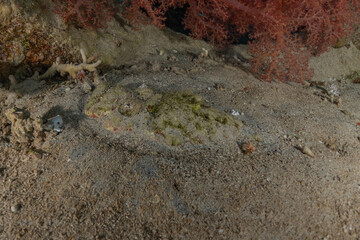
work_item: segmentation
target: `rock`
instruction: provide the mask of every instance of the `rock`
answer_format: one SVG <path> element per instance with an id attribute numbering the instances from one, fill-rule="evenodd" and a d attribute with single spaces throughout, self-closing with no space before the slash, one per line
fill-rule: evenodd
<path id="1" fill-rule="evenodd" d="M 144 84 L 142 85 L 136 89 L 135 90 L 135 91 L 140 99 L 144 100 L 148 100 L 149 99 L 153 96 L 154 96 L 154 91 L 150 88 L 148 87 Z"/>
<path id="2" fill-rule="evenodd" d="M 37 159 L 41 159 L 42 157 L 42 152 L 36 149 L 29 149 L 27 150 L 30 155 L 35 157 Z"/>
<path id="3" fill-rule="evenodd" d="M 140 113 L 143 120 L 145 115 L 147 120 L 142 123 L 146 131 L 153 132 L 158 139 L 162 137 L 166 144 L 173 146 L 181 145 L 187 142 L 198 143 L 229 136 L 242 127 L 242 122 L 236 119 L 231 115 L 222 111 L 212 108 L 203 103 L 202 97 L 188 92 L 173 92 L 162 94 L 155 93 L 153 90 L 144 84 L 134 90 L 129 89 L 119 84 L 113 86 L 108 83 L 101 83 L 89 98 L 85 108 L 85 114 L 92 118 L 100 118 L 103 123 L 105 129 L 114 132 L 127 131 L 131 131 L 136 124 L 132 122 Z"/>
<path id="4" fill-rule="evenodd" d="M 91 92 L 92 88 L 92 87 L 89 82 L 85 81 L 81 84 L 83 90 L 85 91 L 83 92 L 89 93 L 87 92 Z"/>
<path id="5" fill-rule="evenodd" d="M 30 113 L 24 110 L 15 108 L 10 108 L 5 111 L 5 115 L 11 122 L 11 131 L 13 136 L 17 142 L 22 143 L 27 143 L 31 141 L 33 137 L 32 133 L 34 129 L 31 121 L 29 117 L 30 117 Z"/>
<path id="6" fill-rule="evenodd" d="M 19 203 L 15 205 L 12 205 L 10 209 L 11 211 L 11 212 L 15 213 L 19 211 L 22 207 L 23 206 Z"/>
<path id="7" fill-rule="evenodd" d="M 23 109 L 14 108 L 10 108 L 5 111 L 5 115 L 12 124 L 7 126 L 4 128 L 4 135 L 8 135 L 12 134 L 12 136 L 16 142 L 23 143 L 29 143 L 33 141 L 37 143 L 45 141 L 45 135 L 43 126 L 43 122 L 39 117 L 34 120 L 30 118 L 30 113 Z"/>
<path id="8" fill-rule="evenodd" d="M 166 50 L 160 49 L 159 51 L 159 55 L 162 56 L 166 54 L 165 51 Z"/>
<path id="9" fill-rule="evenodd" d="M 350 116 L 350 112 L 344 109 L 340 111 L 347 116 Z"/>
<path id="10" fill-rule="evenodd" d="M 337 106 L 341 106 L 342 104 L 342 98 L 339 97 L 335 102 Z"/>
<path id="11" fill-rule="evenodd" d="M 93 118 L 97 118 L 101 116 L 109 115 L 112 111 L 118 111 L 122 114 L 126 116 L 133 116 L 137 114 L 142 110 L 145 109 L 145 102 L 140 99 L 135 97 L 133 93 L 124 87 L 120 83 L 115 86 L 111 86 L 107 83 L 101 83 L 94 91 L 89 100 L 86 106 L 85 110 L 85 114 Z"/>
<path id="12" fill-rule="evenodd" d="M 151 106 L 151 112 L 153 117 L 152 122 L 152 127 L 155 133 L 161 133 L 165 138 L 167 143 L 174 146 L 181 145 L 186 141 L 197 142 L 203 142 L 211 139 L 211 136 L 219 133 L 221 126 L 234 127 L 238 129 L 242 127 L 242 123 L 234 118 L 229 114 L 217 110 L 204 105 L 202 101 L 202 97 L 188 92 L 166 93 L 155 105 Z"/>

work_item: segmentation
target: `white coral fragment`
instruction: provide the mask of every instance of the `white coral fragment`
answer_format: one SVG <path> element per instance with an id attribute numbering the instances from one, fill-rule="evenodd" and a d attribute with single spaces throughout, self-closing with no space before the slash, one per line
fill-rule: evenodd
<path id="1" fill-rule="evenodd" d="M 60 58 L 58 57 L 51 67 L 43 74 L 41 75 L 40 76 L 38 72 L 35 72 L 33 76 L 28 79 L 40 81 L 44 79 L 52 77 L 58 72 L 63 76 L 67 73 L 73 78 L 76 78 L 78 72 L 84 70 L 86 70 L 90 72 L 95 72 L 95 74 L 97 74 L 97 70 L 96 68 L 101 64 L 101 60 L 96 61 L 98 62 L 92 63 L 87 63 L 92 60 L 94 59 L 92 57 L 88 59 L 87 58 L 82 48 L 80 51 L 82 57 L 83 63 L 77 65 L 75 64 L 61 64 L 60 62 Z M 15 82 L 16 84 L 16 78 L 12 75 L 10 75 L 9 78 L 12 83 Z"/>

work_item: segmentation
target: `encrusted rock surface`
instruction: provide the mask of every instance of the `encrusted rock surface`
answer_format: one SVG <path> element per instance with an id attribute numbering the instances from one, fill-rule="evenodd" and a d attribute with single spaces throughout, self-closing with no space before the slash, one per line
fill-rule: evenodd
<path id="1" fill-rule="evenodd" d="M 139 121 L 145 121 L 145 130 L 163 136 L 166 144 L 173 146 L 181 145 L 187 142 L 196 143 L 204 143 L 208 141 L 214 141 L 222 137 L 226 137 L 227 133 L 242 128 L 242 123 L 229 114 L 218 110 L 203 103 L 203 98 L 190 92 L 183 91 L 166 93 L 162 94 L 156 93 L 144 84 L 134 90 L 127 88 L 120 84 L 113 85 L 104 81 L 96 88 L 91 96 L 88 100 L 85 111 L 86 115 L 92 118 L 101 118 L 105 129 L 115 132 L 123 130 L 132 130 L 135 126 L 140 126 Z"/>

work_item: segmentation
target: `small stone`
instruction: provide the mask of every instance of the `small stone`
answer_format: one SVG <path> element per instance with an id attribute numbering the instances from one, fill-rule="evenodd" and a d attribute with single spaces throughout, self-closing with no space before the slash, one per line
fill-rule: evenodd
<path id="1" fill-rule="evenodd" d="M 156 204 L 160 202 L 160 197 L 156 194 L 152 197 L 151 202 L 155 204 Z"/>
<path id="2" fill-rule="evenodd" d="M 21 209 L 22 205 L 18 203 L 18 204 L 11 206 L 11 212 L 15 213 L 19 211 Z"/>
<path id="3" fill-rule="evenodd" d="M 341 110 L 341 112 L 347 116 L 351 115 L 350 114 L 347 110 Z"/>
<path id="4" fill-rule="evenodd" d="M 342 98 L 339 97 L 336 102 L 336 104 L 337 106 L 341 106 L 342 102 Z"/>
<path id="5" fill-rule="evenodd" d="M 28 150 L 30 155 L 36 157 L 34 158 L 41 159 L 42 157 L 42 153 L 38 150 L 32 149 L 30 149 Z"/>
<path id="6" fill-rule="evenodd" d="M 311 85 L 311 83 L 307 81 L 304 81 L 304 86 L 305 88 L 309 88 Z"/>
<path id="7" fill-rule="evenodd" d="M 231 111 L 231 115 L 235 116 L 239 116 L 241 114 L 239 112 L 234 110 L 233 108 Z"/>
<path id="8" fill-rule="evenodd" d="M 16 206 L 11 206 L 11 211 L 15 213 L 17 211 Z"/>
<path id="9" fill-rule="evenodd" d="M 330 149 L 330 150 L 334 150 L 334 152 L 337 148 L 338 149 L 336 144 L 332 142 L 328 142 L 327 144 L 326 142 L 326 147 Z"/>
<path id="10" fill-rule="evenodd" d="M 86 82 L 82 83 L 82 88 L 85 92 L 89 93 L 87 92 L 91 92 L 92 88 L 90 84 L 89 83 L 85 81 Z"/>

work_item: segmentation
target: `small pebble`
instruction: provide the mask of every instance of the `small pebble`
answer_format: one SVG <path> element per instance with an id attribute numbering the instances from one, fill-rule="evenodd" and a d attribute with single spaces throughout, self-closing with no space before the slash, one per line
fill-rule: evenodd
<path id="1" fill-rule="evenodd" d="M 347 116 L 351 115 L 350 114 L 347 110 L 341 110 L 341 112 Z"/>
<path id="2" fill-rule="evenodd" d="M 11 206 L 11 211 L 14 213 L 18 212 L 21 208 L 22 207 L 21 204 L 18 204 Z"/>
<path id="3" fill-rule="evenodd" d="M 342 102 L 342 98 L 339 97 L 336 102 L 336 104 L 337 106 L 341 106 Z"/>
<path id="4" fill-rule="evenodd" d="M 231 113 L 233 116 L 239 116 L 240 114 L 238 111 L 232 110 Z"/>

